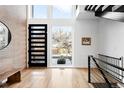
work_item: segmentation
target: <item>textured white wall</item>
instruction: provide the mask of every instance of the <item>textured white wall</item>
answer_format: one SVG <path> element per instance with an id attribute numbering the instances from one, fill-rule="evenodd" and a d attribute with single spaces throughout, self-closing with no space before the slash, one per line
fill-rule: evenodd
<path id="1" fill-rule="evenodd" d="M 75 58 L 74 63 L 74 67 L 85 67 L 83 68 L 87 67 L 88 61 L 88 55 L 93 55 L 97 54 L 97 38 L 98 24 L 98 20 L 92 19 L 81 19 L 83 20 L 79 19 L 81 20 L 76 20 L 75 24 L 74 41 L 74 60 Z M 83 37 L 91 37 L 91 46 L 89 46 L 81 45 L 81 38 Z"/>
<path id="2" fill-rule="evenodd" d="M 4 22 L 8 27 L 10 30 L 12 37 L 12 39 L 10 43 L 5 49 L 1 50 L 0 51 L 0 73 L 3 73 L 11 69 L 18 68 L 24 68 L 26 65 L 26 28 L 27 30 L 26 23 L 27 25 L 26 20 L 26 6 L 21 6 L 17 5 L 19 6 L 0 6 L 0 21 Z"/>
<path id="3" fill-rule="evenodd" d="M 99 41 L 99 53 L 100 53 L 112 56 L 119 57 L 124 56 L 124 24 L 123 22 L 119 22 L 105 19 L 100 19 L 99 22 L 99 34 L 98 32 L 99 39 L 98 37 Z"/>

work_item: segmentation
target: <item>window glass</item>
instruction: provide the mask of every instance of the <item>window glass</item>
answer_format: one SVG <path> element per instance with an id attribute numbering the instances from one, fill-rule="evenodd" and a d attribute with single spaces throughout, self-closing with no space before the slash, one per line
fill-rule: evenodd
<path id="1" fill-rule="evenodd" d="M 68 19 L 72 18 L 72 6 L 66 6 L 62 5 L 64 6 L 53 6 L 53 18 L 63 18 L 61 19 L 65 18 Z"/>
<path id="2" fill-rule="evenodd" d="M 33 5 L 32 9 L 33 7 L 32 16 L 34 18 L 47 18 L 47 5 Z"/>
<path id="3" fill-rule="evenodd" d="M 72 27 L 68 26 L 53 26 L 52 29 L 52 63 L 53 65 L 57 64 L 62 64 L 60 63 L 59 62 L 59 61 L 62 57 L 63 59 L 64 57 L 65 63 L 61 63 L 67 65 L 71 65 L 72 63 Z"/>

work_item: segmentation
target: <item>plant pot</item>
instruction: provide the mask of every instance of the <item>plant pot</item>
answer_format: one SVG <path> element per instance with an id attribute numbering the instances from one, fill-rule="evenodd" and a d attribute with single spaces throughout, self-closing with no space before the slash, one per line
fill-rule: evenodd
<path id="1" fill-rule="evenodd" d="M 65 64 L 66 63 L 66 59 L 64 58 L 60 58 L 57 60 L 57 64 Z"/>

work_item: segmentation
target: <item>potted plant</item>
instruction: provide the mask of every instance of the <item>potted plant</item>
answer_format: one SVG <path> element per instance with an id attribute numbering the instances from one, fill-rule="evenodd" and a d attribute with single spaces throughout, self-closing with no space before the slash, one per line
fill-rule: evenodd
<path id="1" fill-rule="evenodd" d="M 59 56 L 61 57 L 57 60 L 57 64 L 65 64 L 66 62 L 66 58 L 65 60 L 64 56 Z"/>

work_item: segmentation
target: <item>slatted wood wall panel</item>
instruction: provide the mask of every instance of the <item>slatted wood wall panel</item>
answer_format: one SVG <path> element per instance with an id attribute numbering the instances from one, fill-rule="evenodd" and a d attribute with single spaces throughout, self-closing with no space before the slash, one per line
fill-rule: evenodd
<path id="1" fill-rule="evenodd" d="M 1 50 L 0 51 L 0 74 L 1 74 L 12 69 L 17 68 L 22 68 L 26 67 L 26 29 L 27 31 L 26 23 L 27 25 L 26 16 L 26 6 L 0 6 L 0 21 L 4 22 L 9 28 L 12 36 L 12 39 L 9 45 L 5 49 Z"/>

